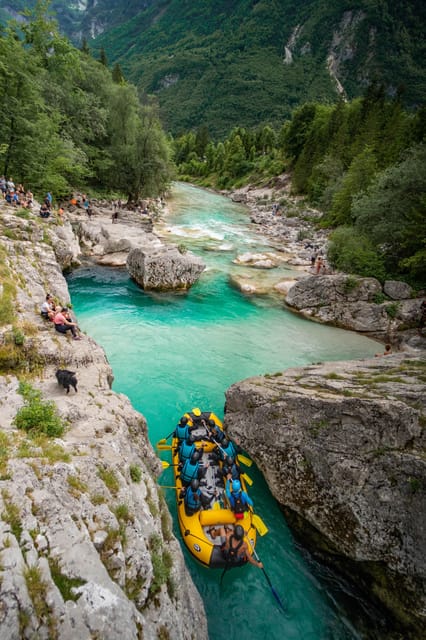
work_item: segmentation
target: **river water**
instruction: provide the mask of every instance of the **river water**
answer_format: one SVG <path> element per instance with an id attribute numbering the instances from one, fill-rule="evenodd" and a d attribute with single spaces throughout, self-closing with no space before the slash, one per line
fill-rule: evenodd
<path id="1" fill-rule="evenodd" d="M 283 309 L 282 302 L 272 296 L 247 297 L 229 285 L 229 274 L 245 270 L 231 263 L 237 255 L 267 249 L 267 243 L 248 222 L 247 209 L 223 197 L 186 185 L 174 186 L 168 219 L 157 224 L 160 234 L 202 256 L 208 268 L 188 294 L 146 294 L 129 279 L 126 271 L 90 266 L 81 268 L 70 275 L 68 282 L 73 305 L 81 327 L 104 347 L 115 374 L 114 390 L 126 394 L 135 406 L 147 419 L 152 444 L 170 433 L 181 415 L 195 406 L 223 417 L 224 392 L 232 383 L 247 377 L 320 361 L 360 358 L 373 355 L 378 349 L 378 344 L 356 334 L 306 321 Z M 255 482 L 250 490 L 257 512 L 269 527 L 269 533 L 258 540 L 257 550 L 275 589 L 286 603 L 285 615 L 278 609 L 264 574 L 252 565 L 228 572 L 219 587 L 220 572 L 203 568 L 184 550 L 189 568 L 205 603 L 211 640 L 263 640 L 348 640 L 361 637 L 342 604 L 343 600 L 363 627 L 365 604 L 323 569 L 314 566 L 295 543 L 283 517 L 258 470 L 253 467 L 248 471 Z M 294 273 L 283 266 L 264 275 L 279 280 Z M 171 512 L 175 515 L 173 491 L 164 490 Z M 172 473 L 168 468 L 158 482 L 172 485 Z"/>

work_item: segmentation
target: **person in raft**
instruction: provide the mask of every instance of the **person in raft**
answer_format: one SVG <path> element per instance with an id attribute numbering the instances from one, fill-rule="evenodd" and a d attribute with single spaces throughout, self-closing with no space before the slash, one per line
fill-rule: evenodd
<path id="1" fill-rule="evenodd" d="M 241 484 L 238 479 L 232 480 L 228 479 L 226 483 L 226 494 L 230 504 L 230 506 L 235 515 L 236 519 L 242 519 L 244 516 L 244 512 L 248 510 L 249 506 L 253 507 L 253 502 L 246 492 L 241 489 Z M 232 491 L 229 489 L 232 485 Z"/>
<path id="2" fill-rule="evenodd" d="M 193 479 L 188 487 L 183 487 L 179 495 L 179 497 L 184 499 L 185 511 L 188 516 L 194 515 L 201 507 L 208 508 L 212 499 L 213 499 L 214 495 L 207 495 L 201 491 L 198 479 Z"/>
<path id="3" fill-rule="evenodd" d="M 246 533 L 244 529 L 241 525 L 235 525 L 234 530 L 228 530 L 224 527 L 220 527 L 221 543 L 221 549 L 222 553 L 225 558 L 227 563 L 232 566 L 240 566 L 248 562 L 259 568 L 263 568 L 263 563 L 255 559 L 249 552 L 248 546 L 244 539 Z"/>
<path id="4" fill-rule="evenodd" d="M 56 313 L 53 319 L 56 331 L 65 334 L 69 331 L 71 331 L 74 340 L 80 340 L 81 338 L 77 334 L 77 324 L 69 319 L 68 315 L 68 311 L 67 307 L 62 307 L 61 310 Z"/>
<path id="5" fill-rule="evenodd" d="M 221 444 L 225 437 L 224 431 L 217 426 L 213 419 L 209 419 L 206 427 L 208 431 L 208 437 L 212 440 L 217 444 Z"/>
<path id="6" fill-rule="evenodd" d="M 206 474 L 207 469 L 209 465 L 208 461 L 205 465 L 200 461 L 203 452 L 199 449 L 196 449 L 189 460 L 186 460 L 180 472 L 180 477 L 183 485 L 188 486 L 193 479 L 201 480 Z"/>

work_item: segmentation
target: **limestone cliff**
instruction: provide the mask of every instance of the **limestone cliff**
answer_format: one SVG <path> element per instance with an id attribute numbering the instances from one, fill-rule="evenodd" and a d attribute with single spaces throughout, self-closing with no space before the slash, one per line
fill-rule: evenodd
<path id="1" fill-rule="evenodd" d="M 102 349 L 87 335 L 77 342 L 55 332 L 52 324 L 40 318 L 39 307 L 48 290 L 63 304 L 69 302 L 69 292 L 55 253 L 60 253 L 66 265 L 77 260 L 75 239 L 69 222 L 44 221 L 29 213 L 14 211 L 0 204 L 0 617 L 1 639 L 34 638 L 68 640 L 165 638 L 184 640 L 194 637 L 207 638 L 207 629 L 202 601 L 191 580 L 178 542 L 172 534 L 170 514 L 155 481 L 162 468 L 148 440 L 146 420 L 133 409 L 127 397 L 111 391 L 112 372 Z M 44 403 L 52 402 L 66 428 L 61 438 L 31 437 L 15 427 L 14 420 L 24 402 L 19 382 L 26 381 L 40 395 Z M 58 367 L 76 371 L 79 391 L 67 393 L 56 383 L 55 372 Z"/>
<path id="2" fill-rule="evenodd" d="M 252 378 L 233 385 L 227 392 L 225 426 L 233 437 L 238 436 L 243 447 L 251 454 L 263 473 L 274 496 L 287 510 L 295 527 L 306 537 L 309 530 L 314 548 L 323 550 L 353 577 L 357 575 L 365 590 L 383 603 L 404 629 L 405 638 L 417 638 L 426 621 L 426 556 L 425 551 L 426 457 L 425 452 L 426 358 L 398 354 L 368 360 L 314 365 L 268 376 Z"/>

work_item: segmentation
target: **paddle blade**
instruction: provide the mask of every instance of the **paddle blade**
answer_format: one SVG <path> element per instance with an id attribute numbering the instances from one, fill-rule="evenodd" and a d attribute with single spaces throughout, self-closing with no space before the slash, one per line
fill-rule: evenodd
<path id="1" fill-rule="evenodd" d="M 156 448 L 160 450 L 172 450 L 173 447 L 170 445 L 165 444 L 161 444 L 159 443 L 161 442 L 157 443 Z"/>
<path id="2" fill-rule="evenodd" d="M 246 483 L 250 486 L 254 485 L 253 484 L 253 482 L 252 478 L 245 473 L 240 474 L 242 475 Z"/>
<path id="3" fill-rule="evenodd" d="M 166 442 L 166 438 L 162 438 L 164 439 L 160 439 L 157 444 L 156 446 L 163 445 L 161 444 L 166 444 L 167 440 Z"/>
<path id="4" fill-rule="evenodd" d="M 262 536 L 263 536 L 268 533 L 269 530 L 261 518 L 256 514 L 252 514 L 252 520 L 255 527 L 258 533 Z"/>
<path id="5" fill-rule="evenodd" d="M 167 469 L 170 465 L 171 464 L 166 461 L 162 460 L 161 462 L 163 469 Z"/>
<path id="6" fill-rule="evenodd" d="M 238 461 L 244 464 L 245 466 L 250 467 L 252 466 L 252 460 L 242 454 L 238 454 L 237 457 Z"/>

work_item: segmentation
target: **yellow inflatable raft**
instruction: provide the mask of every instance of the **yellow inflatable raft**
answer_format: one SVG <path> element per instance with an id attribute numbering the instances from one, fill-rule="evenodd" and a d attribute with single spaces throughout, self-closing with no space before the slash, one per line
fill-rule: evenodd
<path id="1" fill-rule="evenodd" d="M 210 504 L 206 507 L 202 507 L 194 514 L 188 515 L 182 495 L 183 484 L 180 477 L 178 441 L 175 437 L 172 445 L 177 507 L 180 531 L 185 545 L 193 556 L 204 565 L 211 568 L 222 568 L 226 566 L 226 560 L 221 549 L 221 539 L 219 532 L 221 527 L 233 528 L 235 524 L 241 524 L 246 532 L 245 539 L 248 548 L 252 554 L 256 544 L 256 529 L 253 523 L 254 513 L 250 510 L 244 512 L 244 518 L 237 518 L 229 506 L 225 491 L 225 485 L 221 469 L 221 463 L 217 444 L 208 437 L 208 431 L 205 425 L 212 419 L 222 431 L 222 424 L 220 420 L 214 413 L 205 412 L 197 414 L 199 409 L 185 414 L 191 427 L 197 427 L 191 431 L 195 439 L 195 447 L 203 451 L 202 462 L 207 468 L 204 478 L 200 482 L 200 488 L 203 494 L 211 497 Z M 240 475 L 241 488 L 246 491 L 244 476 Z"/>

